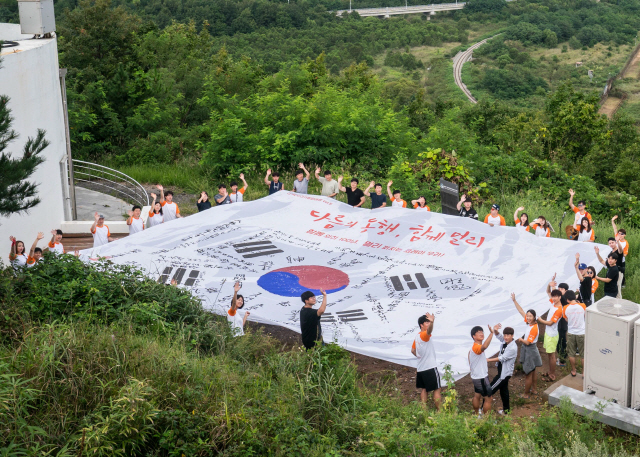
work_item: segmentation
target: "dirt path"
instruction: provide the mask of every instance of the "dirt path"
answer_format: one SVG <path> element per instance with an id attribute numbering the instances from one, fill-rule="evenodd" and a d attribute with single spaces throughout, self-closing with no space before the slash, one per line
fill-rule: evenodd
<path id="1" fill-rule="evenodd" d="M 353 361 L 365 385 L 374 388 L 382 387 L 389 392 L 389 396 L 394 397 L 406 404 L 419 400 L 419 393 L 415 387 L 416 369 L 351 352 Z M 516 371 L 510 382 L 510 399 L 512 410 L 512 415 L 516 417 L 536 417 L 545 403 L 542 399 L 541 393 L 553 383 L 540 380 L 540 374 L 548 372 L 547 357 L 542 346 L 543 330 L 538 345 L 544 365 L 538 371 L 537 388 L 539 395 L 529 400 L 522 399 L 518 396 L 524 392 L 525 374 L 521 371 Z M 246 324 L 254 330 L 261 328 L 268 334 L 284 343 L 283 349 L 289 350 L 300 345 L 300 335 L 293 331 L 278 326 L 250 323 Z M 456 382 L 456 389 L 459 395 L 461 409 L 472 411 L 471 401 L 473 394 L 473 387 L 470 377 L 467 376 Z M 502 403 L 498 393 L 494 397 L 494 411 L 502 409 Z M 559 378 L 568 374 L 568 369 L 559 367 L 557 374 Z M 489 370 L 489 375 L 491 379 L 498 373 L 494 365 Z"/>
<path id="2" fill-rule="evenodd" d="M 640 79 L 640 47 L 637 47 L 620 74 L 616 79 L 633 78 Z M 626 98 L 626 96 L 621 98 L 608 96 L 605 101 L 601 106 L 599 110 L 599 114 L 605 114 L 610 120 L 617 111 L 622 105 Z"/>

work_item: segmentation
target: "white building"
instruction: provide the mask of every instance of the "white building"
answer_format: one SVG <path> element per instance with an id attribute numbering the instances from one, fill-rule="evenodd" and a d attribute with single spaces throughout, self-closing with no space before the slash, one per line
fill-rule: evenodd
<path id="1" fill-rule="evenodd" d="M 14 158 L 22 156 L 23 147 L 29 137 L 35 137 L 38 129 L 43 129 L 50 144 L 42 153 L 45 162 L 39 166 L 29 180 L 38 184 L 38 194 L 42 202 L 27 213 L 0 219 L 0 257 L 6 266 L 10 247 L 9 235 L 23 241 L 28 249 L 39 231 L 45 231 L 45 240 L 38 245 L 44 248 L 51 236 L 50 231 L 61 227 L 61 223 L 68 218 L 69 211 L 68 192 L 68 183 L 66 179 L 66 143 L 64 117 L 59 76 L 58 53 L 56 38 L 33 39 L 33 35 L 22 35 L 19 24 L 0 24 L 0 40 L 18 42 L 17 46 L 1 48 L 0 94 L 10 97 L 9 106 L 13 120 L 12 127 L 19 135 L 18 139 L 10 143 L 5 151 L 11 153 Z"/>

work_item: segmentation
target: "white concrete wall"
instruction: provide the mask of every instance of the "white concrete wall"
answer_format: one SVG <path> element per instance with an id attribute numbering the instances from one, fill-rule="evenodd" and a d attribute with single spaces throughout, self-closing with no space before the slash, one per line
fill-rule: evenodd
<path id="1" fill-rule="evenodd" d="M 48 236 L 41 243 L 41 247 L 45 247 L 52 229 L 60 228 L 64 217 L 64 198 L 60 162 L 66 155 L 64 122 L 59 79 L 58 53 L 56 39 L 44 39 L 40 40 L 24 39 L 18 24 L 0 24 L 0 39 L 22 39 L 17 47 L 3 48 L 1 52 L 0 85 L 0 94 L 10 96 L 9 106 L 13 119 L 12 128 L 19 134 L 19 138 L 11 143 L 5 151 L 9 151 L 13 157 L 20 157 L 25 143 L 29 137 L 35 137 L 38 128 L 46 130 L 46 138 L 51 144 L 42 152 L 45 162 L 39 166 L 30 180 L 39 184 L 38 193 L 41 203 L 26 214 L 14 215 L 8 218 L 0 218 L 0 258 L 6 266 L 10 247 L 9 235 L 15 236 L 29 247 L 35 239 L 38 231 L 44 231 Z"/>

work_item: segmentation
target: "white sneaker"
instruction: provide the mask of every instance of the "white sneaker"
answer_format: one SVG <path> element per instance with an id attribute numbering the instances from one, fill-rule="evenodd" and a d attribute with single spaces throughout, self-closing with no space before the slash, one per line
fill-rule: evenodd
<path id="1" fill-rule="evenodd" d="M 498 410 L 498 414 L 504 416 L 505 414 L 505 412 L 501 409 L 502 410 Z"/>

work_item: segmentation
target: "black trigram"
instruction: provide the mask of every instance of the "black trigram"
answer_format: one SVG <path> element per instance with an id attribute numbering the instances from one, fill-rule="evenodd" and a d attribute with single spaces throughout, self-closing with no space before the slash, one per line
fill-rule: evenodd
<path id="1" fill-rule="evenodd" d="M 405 290 L 402 282 L 399 276 L 391 276 L 390 279 L 396 291 L 401 291 Z M 406 286 L 411 290 L 416 290 L 418 287 L 412 278 L 410 274 L 406 274 L 402 276 L 402 277 L 406 283 Z M 428 288 L 429 286 L 422 273 L 416 273 L 415 277 L 420 287 L 424 289 Z"/>
<path id="2" fill-rule="evenodd" d="M 235 244 L 233 246 L 236 252 L 243 254 L 243 258 L 251 258 L 275 254 L 284 252 L 273 245 L 271 241 L 264 240 L 266 241 L 259 241 Z"/>
<path id="3" fill-rule="evenodd" d="M 180 285 L 185 274 L 188 269 L 182 268 L 177 268 L 171 279 L 176 281 L 176 285 Z M 198 270 L 191 270 L 187 279 L 184 284 L 184 286 L 193 286 L 200 273 Z M 168 279 L 172 272 L 173 267 L 166 267 L 161 275 L 158 280 L 158 283 L 162 284 L 166 284 Z"/>
<path id="4" fill-rule="evenodd" d="M 330 313 L 324 313 L 321 320 L 329 323 L 336 323 L 336 318 L 343 322 L 349 322 L 353 321 L 368 320 L 364 313 L 362 309 L 355 309 L 357 310 L 340 311 L 335 313 L 337 315 L 335 316 Z"/>

